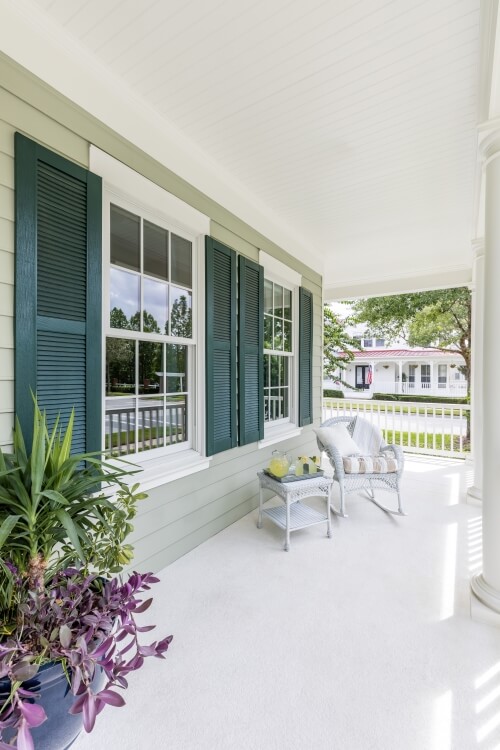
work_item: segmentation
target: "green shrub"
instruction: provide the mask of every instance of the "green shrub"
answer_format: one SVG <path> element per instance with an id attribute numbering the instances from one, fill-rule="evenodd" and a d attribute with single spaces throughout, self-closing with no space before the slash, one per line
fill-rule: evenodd
<path id="1" fill-rule="evenodd" d="M 323 396 L 326 398 L 344 398 L 344 394 L 341 390 L 329 389 L 324 389 L 323 392 Z"/>

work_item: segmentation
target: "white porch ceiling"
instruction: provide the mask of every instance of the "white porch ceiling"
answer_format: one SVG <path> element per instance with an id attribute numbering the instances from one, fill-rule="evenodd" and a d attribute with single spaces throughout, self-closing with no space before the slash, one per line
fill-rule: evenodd
<path id="1" fill-rule="evenodd" d="M 40 10 L 67 38 L 74 55 L 82 50 L 126 85 L 135 99 L 170 123 L 248 191 L 291 235 L 300 238 L 305 263 L 316 254 L 318 270 L 324 271 L 326 288 L 345 288 L 361 283 L 465 273 L 470 268 L 479 80 L 479 0 L 141 0 L 19 0 L 15 5 Z"/>

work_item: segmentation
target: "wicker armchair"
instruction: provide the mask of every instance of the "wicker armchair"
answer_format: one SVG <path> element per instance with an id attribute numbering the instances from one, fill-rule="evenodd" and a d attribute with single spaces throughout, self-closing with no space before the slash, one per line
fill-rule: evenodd
<path id="1" fill-rule="evenodd" d="M 343 457 L 335 446 L 330 444 L 328 448 L 323 445 L 317 436 L 318 450 L 326 452 L 334 471 L 333 480 L 339 483 L 340 495 L 340 510 L 335 509 L 332 504 L 332 510 L 338 515 L 346 517 L 345 508 L 345 496 L 350 493 L 362 490 L 366 491 L 369 499 L 386 512 L 399 515 L 406 515 L 403 510 L 400 492 L 400 482 L 404 466 L 404 455 L 400 446 L 386 444 L 379 429 L 363 418 L 358 416 L 344 416 L 330 419 L 324 422 L 321 427 L 330 427 L 339 423 L 345 423 L 351 436 L 355 433 L 356 420 L 360 420 L 356 433 L 360 432 L 366 436 L 365 441 L 354 438 L 362 454 L 366 455 L 376 453 L 382 455 L 387 452 L 388 456 L 394 456 L 397 461 L 397 471 L 385 473 L 347 473 L 344 468 Z M 397 509 L 393 509 L 379 503 L 375 498 L 375 489 L 386 490 L 397 494 Z"/>

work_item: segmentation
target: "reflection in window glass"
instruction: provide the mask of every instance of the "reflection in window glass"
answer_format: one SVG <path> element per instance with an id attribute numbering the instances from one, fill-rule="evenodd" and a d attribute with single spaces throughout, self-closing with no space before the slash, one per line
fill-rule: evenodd
<path id="1" fill-rule="evenodd" d="M 143 278 L 143 305 L 144 309 L 143 314 L 143 330 L 146 332 L 168 334 L 168 283 L 147 278 Z"/>
<path id="2" fill-rule="evenodd" d="M 284 309 L 283 314 L 284 318 L 288 320 L 292 320 L 292 299 L 291 290 L 284 288 Z"/>
<path id="3" fill-rule="evenodd" d="M 187 290 L 178 288 L 171 286 L 170 290 L 171 296 L 171 316 L 170 321 L 171 335 L 181 337 L 191 338 L 192 334 L 192 292 Z"/>
<path id="4" fill-rule="evenodd" d="M 140 290 L 140 278 L 138 275 L 117 269 L 112 267 L 110 270 L 110 326 L 113 328 L 139 330 Z"/>
<path id="5" fill-rule="evenodd" d="M 111 250 L 111 264 L 132 270 L 140 271 L 140 218 L 118 206 L 111 205 L 111 212 L 110 216 L 111 224 L 111 234 L 110 238 Z"/>
<path id="6" fill-rule="evenodd" d="M 284 351 L 288 352 L 292 352 L 292 323 L 289 321 L 284 321 L 283 328 L 283 345 Z"/>
<path id="7" fill-rule="evenodd" d="M 166 392 L 170 394 L 179 394 L 188 391 L 187 366 L 187 347 L 182 345 L 168 344 L 166 347 Z"/>
<path id="8" fill-rule="evenodd" d="M 106 338 L 106 395 L 111 397 L 135 394 L 135 341 L 118 338 Z"/>
<path id="9" fill-rule="evenodd" d="M 138 452 L 141 452 L 165 446 L 164 432 L 164 405 L 162 397 L 138 398 L 138 415 L 137 448 Z"/>
<path id="10" fill-rule="evenodd" d="M 283 317 L 283 287 L 277 284 L 274 284 L 274 315 L 279 317 Z"/>
<path id="11" fill-rule="evenodd" d="M 283 320 L 278 318 L 274 318 L 274 342 L 273 349 L 277 351 L 283 350 Z"/>
<path id="12" fill-rule="evenodd" d="M 161 377 L 163 370 L 163 344 L 154 342 L 139 341 L 139 393 L 148 394 L 158 393 L 162 392 L 162 381 Z"/>
<path id="13" fill-rule="evenodd" d="M 187 428 L 188 402 L 188 396 L 185 394 L 180 397 L 166 398 L 166 436 L 167 444 L 173 444 L 183 442 L 188 439 Z"/>
<path id="14" fill-rule="evenodd" d="M 273 317 L 266 315 L 264 317 L 264 349 L 273 349 Z"/>
<path id="15" fill-rule="evenodd" d="M 144 234 L 143 238 L 144 250 L 144 273 L 164 280 L 168 280 L 168 231 L 154 224 L 145 220 L 143 230 Z"/>
<path id="16" fill-rule="evenodd" d="M 172 282 L 192 289 L 192 243 L 188 240 L 171 233 L 171 270 Z"/>
<path id="17" fill-rule="evenodd" d="M 273 283 L 265 278 L 264 285 L 264 312 L 268 314 L 273 314 Z"/>

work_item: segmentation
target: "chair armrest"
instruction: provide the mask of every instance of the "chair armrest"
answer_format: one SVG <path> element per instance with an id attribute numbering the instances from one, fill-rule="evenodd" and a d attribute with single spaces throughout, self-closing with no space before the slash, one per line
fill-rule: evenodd
<path id="1" fill-rule="evenodd" d="M 381 452 L 392 451 L 394 454 L 398 462 L 398 474 L 401 474 L 404 464 L 404 453 L 400 445 L 393 444 L 389 444 L 382 447 Z"/>
<path id="2" fill-rule="evenodd" d="M 344 477 L 344 470 L 342 457 L 339 451 L 333 446 L 328 449 L 322 444 L 317 437 L 317 442 L 318 448 L 320 452 L 325 452 L 328 457 L 337 477 Z"/>

